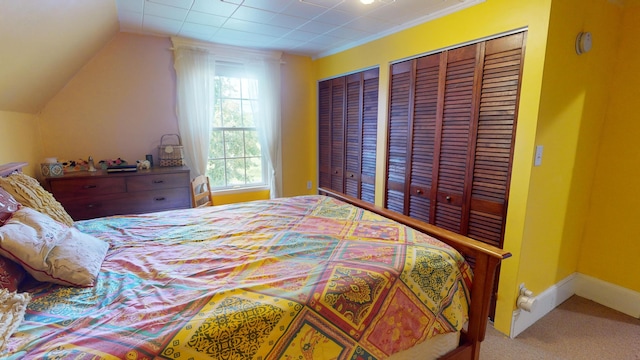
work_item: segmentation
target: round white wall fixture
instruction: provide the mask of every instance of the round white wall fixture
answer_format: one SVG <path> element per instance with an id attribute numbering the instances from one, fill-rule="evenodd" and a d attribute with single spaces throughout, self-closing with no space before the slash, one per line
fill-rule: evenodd
<path id="1" fill-rule="evenodd" d="M 575 49 L 576 47 L 576 53 L 579 55 L 587 52 L 591 50 L 592 46 L 592 37 L 590 32 L 580 32 L 577 37 L 576 40 Z"/>

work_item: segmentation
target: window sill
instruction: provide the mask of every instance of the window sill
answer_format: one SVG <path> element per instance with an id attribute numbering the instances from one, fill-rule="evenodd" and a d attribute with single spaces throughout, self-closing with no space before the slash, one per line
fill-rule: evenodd
<path id="1" fill-rule="evenodd" d="M 260 186 L 246 187 L 230 188 L 215 190 L 217 189 L 212 189 L 211 192 L 214 196 L 217 195 L 231 195 L 236 194 L 256 192 L 261 191 L 270 190 L 270 187 L 266 185 L 258 185 Z"/>

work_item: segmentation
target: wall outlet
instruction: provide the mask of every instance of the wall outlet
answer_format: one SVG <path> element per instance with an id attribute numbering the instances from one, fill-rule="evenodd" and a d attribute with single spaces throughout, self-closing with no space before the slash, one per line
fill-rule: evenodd
<path id="1" fill-rule="evenodd" d="M 309 180 L 307 182 L 307 188 L 308 190 L 312 189 L 312 182 L 313 181 Z"/>

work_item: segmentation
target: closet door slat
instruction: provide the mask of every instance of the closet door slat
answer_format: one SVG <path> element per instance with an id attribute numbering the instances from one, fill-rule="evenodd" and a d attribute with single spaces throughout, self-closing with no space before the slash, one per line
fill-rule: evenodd
<path id="1" fill-rule="evenodd" d="M 512 161 L 517 109 L 519 98 L 519 87 L 523 59 L 524 33 L 514 35 L 489 41 L 486 43 L 479 111 L 473 180 L 471 188 L 471 199 L 468 232 L 468 236 L 495 246 L 502 247 Z"/>
<path id="2" fill-rule="evenodd" d="M 470 45 L 461 48 L 448 51 L 448 56 L 444 81 L 444 99 L 440 139 L 439 166 L 437 176 L 437 189 L 434 224 L 449 230 L 461 233 L 462 219 L 463 196 L 465 189 L 467 173 L 467 162 L 469 151 L 470 134 L 472 129 L 473 113 L 474 79 L 475 81 L 477 45 Z"/>
<path id="3" fill-rule="evenodd" d="M 319 111 L 318 122 L 319 144 L 319 186 L 322 187 L 331 188 L 331 113 L 331 80 L 327 80 L 319 83 Z"/>
<path id="4" fill-rule="evenodd" d="M 404 213 L 405 183 L 407 160 L 407 153 L 409 134 L 409 108 L 411 81 L 411 75 L 412 65 L 411 61 L 401 63 L 392 65 L 390 84 L 389 115 L 387 159 L 387 174 L 385 207 L 400 213 Z"/>
<path id="5" fill-rule="evenodd" d="M 371 70 L 364 73 L 363 90 L 362 131 L 361 168 L 361 199 L 374 204 L 375 177 L 376 171 L 377 136 L 379 81 L 379 69 Z"/>
<path id="6" fill-rule="evenodd" d="M 413 107 L 413 124 L 412 150 L 410 155 L 411 163 L 411 173 L 408 215 L 421 221 L 429 222 L 431 202 L 430 198 L 433 174 L 434 152 L 435 147 L 438 95 L 438 85 L 440 61 L 440 53 L 417 59 L 415 79 L 415 93 Z"/>

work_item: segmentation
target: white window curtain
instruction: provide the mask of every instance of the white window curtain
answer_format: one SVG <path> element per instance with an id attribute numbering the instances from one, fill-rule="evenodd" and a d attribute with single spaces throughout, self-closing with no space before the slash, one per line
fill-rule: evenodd
<path id="1" fill-rule="evenodd" d="M 203 50 L 186 47 L 174 47 L 174 67 L 176 71 L 177 95 L 177 106 L 178 128 L 183 142 L 185 162 L 195 176 L 205 174 L 207 169 L 209 146 L 211 131 L 211 120 L 214 116 L 215 76 L 215 60 L 212 54 Z"/>
<path id="2" fill-rule="evenodd" d="M 280 59 L 267 58 L 249 62 L 245 64 L 245 70 L 247 75 L 257 79 L 258 88 L 253 87 L 249 88 L 251 97 L 255 98 L 259 95 L 259 100 L 257 104 L 252 102 L 252 111 L 256 125 L 261 148 L 268 150 L 262 152 L 267 158 L 270 189 L 271 198 L 276 198 L 282 196 L 281 178 L 281 105 L 280 96 L 281 92 L 280 85 Z"/>
<path id="3" fill-rule="evenodd" d="M 178 115 L 179 127 L 185 147 L 187 164 L 198 174 L 206 173 L 207 160 L 209 148 L 210 124 L 213 117 L 215 65 L 216 61 L 229 62 L 243 66 L 246 73 L 258 79 L 258 89 L 250 90 L 259 93 L 259 102 L 253 110 L 260 143 L 267 161 L 271 198 L 282 197 L 281 138 L 281 121 L 280 78 L 281 52 L 263 51 L 195 41 L 179 38 L 172 38 L 175 56 L 175 64 L 178 86 Z M 200 133 L 204 131 L 204 121 L 199 115 L 207 116 L 206 138 Z M 185 53 L 200 59 L 186 61 Z M 193 154 L 190 155 L 189 147 L 193 148 Z"/>

